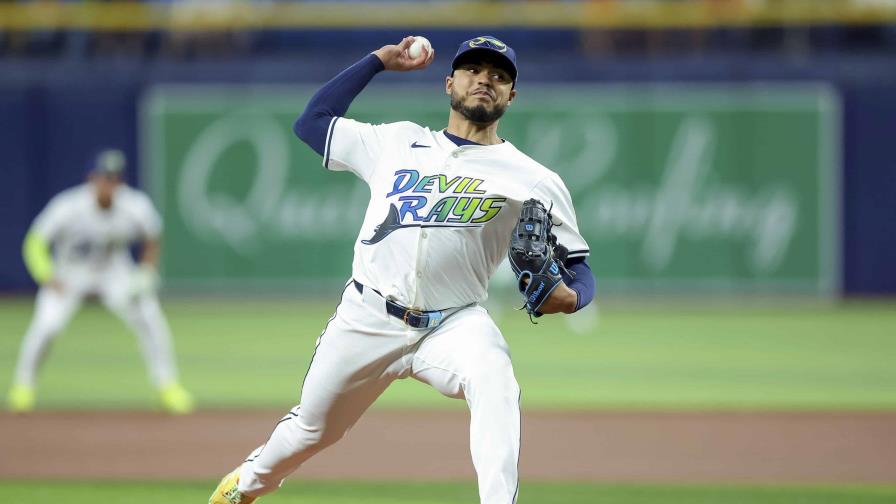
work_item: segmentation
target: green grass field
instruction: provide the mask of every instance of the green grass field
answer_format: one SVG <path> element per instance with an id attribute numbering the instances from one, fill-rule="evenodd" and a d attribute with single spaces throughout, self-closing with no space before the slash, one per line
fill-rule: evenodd
<path id="1" fill-rule="evenodd" d="M 795 487 L 686 486 L 523 483 L 519 497 L 520 504 L 740 504 L 756 503 L 769 504 L 863 504 L 892 503 L 896 497 L 896 487 L 829 487 L 825 488 Z M 449 504 L 470 503 L 478 501 L 475 484 L 445 483 L 369 483 L 347 482 L 308 482 L 290 481 L 276 493 L 261 499 L 264 504 L 385 504 Z M 52 482 L 39 484 L 0 482 L 4 503 L 17 504 L 49 503 L 70 504 L 89 504 L 100 502 L 107 504 L 189 504 L 206 502 L 212 483 L 78 483 Z"/>
<path id="2" fill-rule="evenodd" d="M 837 305 L 800 302 L 765 303 L 748 305 L 731 302 L 701 303 L 694 301 L 671 305 L 610 303 L 602 307 L 594 328 L 584 332 L 571 331 L 560 317 L 546 317 L 532 326 L 523 313 L 507 311 L 499 321 L 510 345 L 526 409 L 590 409 L 623 408 L 674 409 L 891 409 L 896 407 L 896 303 L 848 303 Z M 164 305 L 174 333 L 184 384 L 195 393 L 201 408 L 289 407 L 298 401 L 299 389 L 316 340 L 335 304 L 277 300 L 224 301 L 167 298 Z M 155 401 L 135 341 L 122 324 L 98 306 L 90 303 L 79 313 L 55 345 L 41 376 L 38 399 L 40 408 L 152 408 Z M 32 300 L 23 298 L 0 301 L 0 388 L 8 387 L 20 341 L 31 314 Z M 448 400 L 416 381 L 406 380 L 391 387 L 375 406 L 385 408 L 465 408 L 464 402 Z"/>
<path id="3" fill-rule="evenodd" d="M 521 313 L 507 312 L 498 320 L 512 349 L 525 409 L 596 409 L 619 408 L 670 409 L 893 409 L 896 405 L 896 303 L 851 303 L 836 305 L 800 302 L 764 303 L 745 306 L 733 302 L 699 303 L 695 301 L 671 305 L 610 303 L 601 308 L 599 319 L 575 320 L 577 328 L 592 326 L 583 332 L 572 331 L 561 318 L 544 319 L 535 327 Z M 335 305 L 292 301 L 239 301 L 166 299 L 164 304 L 175 336 L 184 381 L 204 408 L 288 408 L 297 402 L 300 385 L 317 337 Z M 38 397 L 40 408 L 153 408 L 156 402 L 133 338 L 117 320 L 96 305 L 87 305 L 57 342 L 42 375 Z M 632 485 L 523 482 L 519 503 L 732 504 L 742 503 L 783 504 L 854 504 L 896 502 L 896 487 L 780 487 Z M 22 504 L 48 503 L 171 504 L 205 502 L 215 482 L 168 483 L 0 481 L 3 502 Z M 344 504 L 362 502 L 373 504 L 455 504 L 477 502 L 475 483 L 349 482 L 291 481 L 279 492 L 262 500 L 264 504 Z M 30 298 L 0 301 L 0 387 L 8 386 L 21 337 L 31 314 Z M 376 404 L 381 408 L 465 408 L 464 402 L 445 399 L 427 387 L 411 380 L 396 384 Z"/>

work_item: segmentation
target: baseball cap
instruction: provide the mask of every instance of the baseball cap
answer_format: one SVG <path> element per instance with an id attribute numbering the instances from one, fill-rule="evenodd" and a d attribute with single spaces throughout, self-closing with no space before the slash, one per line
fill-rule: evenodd
<path id="1" fill-rule="evenodd" d="M 106 149 L 99 152 L 94 159 L 93 165 L 90 169 L 91 173 L 109 176 L 121 176 L 126 166 L 126 159 L 124 153 L 118 149 Z"/>
<path id="2" fill-rule="evenodd" d="M 485 35 L 462 42 L 452 62 L 452 70 L 457 69 L 460 65 L 477 57 L 485 57 L 495 62 L 510 73 L 512 80 L 516 82 L 518 73 L 517 69 L 515 52 L 510 46 L 493 36 Z"/>

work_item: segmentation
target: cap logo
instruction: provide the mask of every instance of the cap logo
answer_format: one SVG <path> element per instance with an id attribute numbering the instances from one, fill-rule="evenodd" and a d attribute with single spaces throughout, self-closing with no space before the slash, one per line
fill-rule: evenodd
<path id="1" fill-rule="evenodd" d="M 506 44 L 497 39 L 489 37 L 478 37 L 469 41 L 469 46 L 472 48 L 488 48 L 502 53 L 506 52 L 508 48 Z"/>

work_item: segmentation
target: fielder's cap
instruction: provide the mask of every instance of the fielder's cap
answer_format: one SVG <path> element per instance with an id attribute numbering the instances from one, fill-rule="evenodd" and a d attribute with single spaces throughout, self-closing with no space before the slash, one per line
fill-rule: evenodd
<path id="1" fill-rule="evenodd" d="M 126 159 L 124 153 L 118 149 L 105 149 L 98 153 L 91 168 L 91 173 L 109 176 L 121 176 L 126 166 Z"/>
<path id="2" fill-rule="evenodd" d="M 509 72 L 513 81 L 516 82 L 518 73 L 517 69 L 515 52 L 510 46 L 495 37 L 486 35 L 478 37 L 462 42 L 452 62 L 452 70 L 457 69 L 461 64 L 473 61 L 479 58 L 485 58 L 490 61 L 494 62 L 499 66 Z"/>

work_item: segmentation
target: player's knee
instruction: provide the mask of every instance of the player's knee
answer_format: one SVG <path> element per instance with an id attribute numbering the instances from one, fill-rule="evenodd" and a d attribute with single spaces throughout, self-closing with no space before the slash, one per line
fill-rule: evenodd
<path id="1" fill-rule="evenodd" d="M 512 364 L 509 356 L 505 351 L 498 349 L 491 349 L 491 350 L 480 353 L 472 373 L 476 375 L 482 374 L 486 377 L 493 377 L 498 378 L 507 374 L 512 375 Z"/>
<path id="2" fill-rule="evenodd" d="M 65 322 L 63 318 L 51 316 L 35 321 L 29 333 L 32 333 L 41 338 L 49 340 L 55 338 L 64 328 Z"/>
<path id="3" fill-rule="evenodd" d="M 519 393 L 519 386 L 515 377 L 509 356 L 503 352 L 495 351 L 482 355 L 477 364 L 470 372 L 467 380 L 470 386 L 475 389 L 476 395 L 501 396 L 507 395 L 518 397 Z"/>
<path id="4" fill-rule="evenodd" d="M 347 431 L 343 429 L 327 429 L 321 436 L 319 441 L 319 445 L 321 448 L 330 446 L 341 440 Z"/>
<path id="5" fill-rule="evenodd" d="M 344 432 L 337 432 L 331 429 L 324 430 L 313 433 L 305 438 L 302 443 L 303 447 L 301 451 L 309 455 L 309 456 L 317 453 L 325 449 L 339 441 L 343 436 Z"/>
<path id="6" fill-rule="evenodd" d="M 327 426 L 319 429 L 303 429 L 302 438 L 302 443 L 304 446 L 304 450 L 309 450 L 316 452 L 321 450 L 339 441 L 345 435 L 346 429 L 339 429 Z"/>

